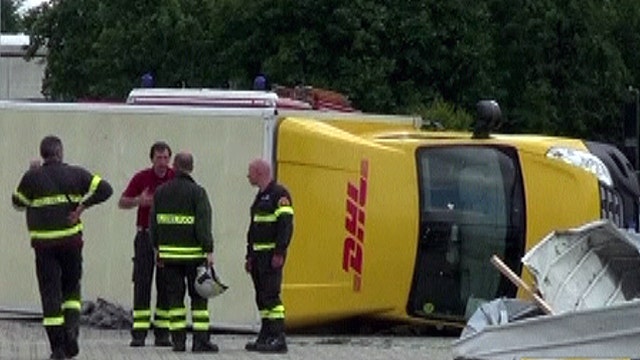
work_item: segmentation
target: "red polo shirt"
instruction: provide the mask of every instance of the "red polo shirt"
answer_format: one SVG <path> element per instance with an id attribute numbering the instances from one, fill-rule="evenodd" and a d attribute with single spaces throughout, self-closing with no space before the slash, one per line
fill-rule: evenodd
<path id="1" fill-rule="evenodd" d="M 174 177 L 175 173 L 173 169 L 169 168 L 163 177 L 158 177 L 152 168 L 147 168 L 136 173 L 130 181 L 122 196 L 127 197 L 134 198 L 142 194 L 145 189 L 147 188 L 150 194 L 154 193 L 156 188 Z M 136 226 L 147 229 L 149 225 L 149 220 L 150 206 L 138 206 L 137 213 L 137 217 Z"/>

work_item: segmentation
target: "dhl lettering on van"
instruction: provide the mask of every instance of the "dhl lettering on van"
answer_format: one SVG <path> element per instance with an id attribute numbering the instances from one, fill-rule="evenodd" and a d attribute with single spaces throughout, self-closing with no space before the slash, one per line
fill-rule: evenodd
<path id="1" fill-rule="evenodd" d="M 360 167 L 360 177 L 358 186 L 351 182 L 347 183 L 346 213 L 345 222 L 345 227 L 347 234 L 344 241 L 343 250 L 343 271 L 353 273 L 353 291 L 358 293 L 361 289 L 362 281 L 362 272 L 364 260 L 364 251 L 365 229 L 367 191 L 368 171 L 368 160 L 362 159 Z"/>

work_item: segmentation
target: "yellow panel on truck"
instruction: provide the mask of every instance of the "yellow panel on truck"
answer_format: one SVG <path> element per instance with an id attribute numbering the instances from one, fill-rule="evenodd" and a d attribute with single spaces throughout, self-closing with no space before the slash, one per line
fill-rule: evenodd
<path id="1" fill-rule="evenodd" d="M 290 187 L 296 206 L 296 228 L 285 273 L 283 294 L 288 313 L 287 324 L 294 327 L 356 317 L 442 324 L 462 324 L 481 303 L 502 296 L 517 296 L 517 289 L 492 267 L 489 258 L 496 253 L 517 273 L 522 273 L 520 257 L 550 231 L 576 226 L 601 217 L 610 219 L 619 226 L 636 230 L 638 225 L 638 186 L 633 169 L 621 153 L 609 145 L 573 139 L 526 135 L 492 135 L 485 138 L 474 138 L 471 133 L 428 132 L 389 121 L 386 126 L 368 121 L 365 117 L 328 121 L 309 117 L 285 117 L 278 120 L 275 157 L 278 179 Z M 529 274 L 522 275 L 531 283 Z"/>

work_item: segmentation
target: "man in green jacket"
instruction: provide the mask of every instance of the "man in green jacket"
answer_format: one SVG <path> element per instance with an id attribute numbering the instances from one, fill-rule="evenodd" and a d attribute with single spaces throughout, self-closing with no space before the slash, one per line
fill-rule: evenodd
<path id="1" fill-rule="evenodd" d="M 186 309 L 184 303 L 186 289 L 190 295 L 193 326 L 193 352 L 217 352 L 219 347 L 209 341 L 209 325 L 208 300 L 197 293 L 194 286 L 198 266 L 204 263 L 211 267 L 213 262 L 212 211 L 206 190 L 196 183 L 190 175 L 193 170 L 193 156 L 189 153 L 181 152 L 175 155 L 174 162 L 175 178 L 157 188 L 155 194 L 150 216 L 150 237 L 157 252 L 158 266 L 164 267 L 164 278 L 169 304 L 170 330 L 173 346 L 173 351 L 182 352 L 186 351 Z"/>

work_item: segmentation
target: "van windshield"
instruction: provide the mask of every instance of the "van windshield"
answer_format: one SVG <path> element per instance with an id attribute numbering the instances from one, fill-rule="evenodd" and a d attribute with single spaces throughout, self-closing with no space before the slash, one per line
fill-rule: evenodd
<path id="1" fill-rule="evenodd" d="M 417 258 L 408 310 L 409 314 L 431 318 L 468 318 L 480 304 L 500 296 L 514 296 L 517 289 L 494 269 L 489 260 L 493 254 L 499 255 L 515 272 L 520 272 L 520 259 L 523 254 L 525 238 L 525 207 L 521 172 L 516 150 L 510 147 L 469 145 L 463 146 L 425 147 L 417 150 L 417 160 L 419 179 L 421 216 Z"/>

